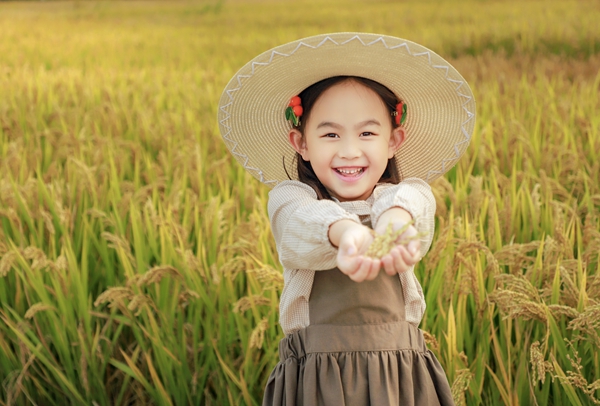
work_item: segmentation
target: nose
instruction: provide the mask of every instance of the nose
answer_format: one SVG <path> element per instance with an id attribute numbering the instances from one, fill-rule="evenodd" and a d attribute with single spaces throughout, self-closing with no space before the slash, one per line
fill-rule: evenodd
<path id="1" fill-rule="evenodd" d="M 360 147 L 358 138 L 352 137 L 344 137 L 340 143 L 340 147 L 338 151 L 338 157 L 345 159 L 352 159 L 360 157 L 362 153 Z"/>

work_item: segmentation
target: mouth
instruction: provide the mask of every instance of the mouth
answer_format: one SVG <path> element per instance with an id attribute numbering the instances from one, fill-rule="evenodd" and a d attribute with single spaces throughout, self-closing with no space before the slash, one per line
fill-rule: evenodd
<path id="1" fill-rule="evenodd" d="M 361 177 L 365 171 L 367 167 L 340 167 L 336 168 L 333 168 L 337 175 L 344 179 L 356 179 Z"/>

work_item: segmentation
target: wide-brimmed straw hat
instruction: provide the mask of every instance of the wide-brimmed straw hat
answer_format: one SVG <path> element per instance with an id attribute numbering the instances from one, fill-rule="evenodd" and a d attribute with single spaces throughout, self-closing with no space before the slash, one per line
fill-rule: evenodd
<path id="1" fill-rule="evenodd" d="M 297 179 L 296 167 L 291 164 L 296 153 L 287 140 L 291 124 L 286 118 L 285 111 L 291 98 L 318 81 L 335 76 L 355 76 L 367 78 L 383 84 L 409 106 L 405 125 L 407 138 L 396 153 L 396 161 L 403 178 L 418 177 L 429 183 L 452 168 L 469 144 L 475 121 L 475 102 L 471 90 L 463 77 L 444 59 L 432 51 L 411 41 L 391 36 L 363 33 L 332 33 L 305 38 L 276 47 L 261 54 L 242 67 L 233 77 L 224 90 L 219 103 L 218 120 L 223 139 L 231 153 L 258 180 L 271 186 L 290 178 Z"/>

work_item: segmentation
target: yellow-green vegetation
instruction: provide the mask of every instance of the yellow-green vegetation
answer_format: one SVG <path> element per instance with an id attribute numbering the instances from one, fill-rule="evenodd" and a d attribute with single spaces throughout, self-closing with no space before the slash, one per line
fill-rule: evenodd
<path id="1" fill-rule="evenodd" d="M 383 234 L 378 234 L 372 231 L 372 234 L 374 238 L 364 255 L 373 258 L 381 258 L 387 254 L 397 245 L 407 245 L 411 241 L 419 238 L 422 235 L 417 235 L 399 239 L 399 238 L 410 226 L 414 224 L 414 220 L 412 220 L 405 224 L 397 230 L 393 231 L 393 224 L 390 223 Z"/>
<path id="2" fill-rule="evenodd" d="M 595 1 L 241 1 L 220 2 L 0 2 L 0 382 L 0 405 L 90 405 L 259 405 L 265 380 L 277 360 L 277 344 L 281 336 L 277 314 L 282 275 L 265 210 L 268 190 L 242 170 L 226 151 L 217 129 L 216 108 L 221 89 L 240 66 L 256 54 L 283 42 L 318 33 L 343 30 L 383 32 L 423 43 L 451 61 L 471 84 L 478 102 L 478 121 L 470 148 L 456 167 L 432 185 L 437 200 L 436 231 L 431 251 L 416 268 L 428 304 L 421 328 L 446 371 L 458 404 L 511 405 L 582 405 L 600 403 L 600 231 L 600 9 Z"/>

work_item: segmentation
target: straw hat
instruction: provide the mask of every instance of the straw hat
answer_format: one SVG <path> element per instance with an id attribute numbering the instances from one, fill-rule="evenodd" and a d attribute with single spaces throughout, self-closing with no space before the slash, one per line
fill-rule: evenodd
<path id="1" fill-rule="evenodd" d="M 449 63 L 429 49 L 410 41 L 390 36 L 364 33 L 332 33 L 305 38 L 276 47 L 261 54 L 249 62 L 236 73 L 225 88 L 219 103 L 218 120 L 223 139 L 231 153 L 255 178 L 270 186 L 275 186 L 278 182 L 289 179 L 283 166 L 284 161 L 291 178 L 297 179 L 296 168 L 291 164 L 296 153 L 287 140 L 291 124 L 285 119 L 285 111 L 291 98 L 309 86 L 325 78 L 342 75 L 364 77 L 378 82 L 386 86 L 408 105 L 408 112 L 405 124 L 407 138 L 396 153 L 396 161 L 404 177 L 418 177 L 429 183 L 449 170 L 464 152 L 469 143 L 475 122 L 475 102 L 472 92 L 465 80 Z"/>

